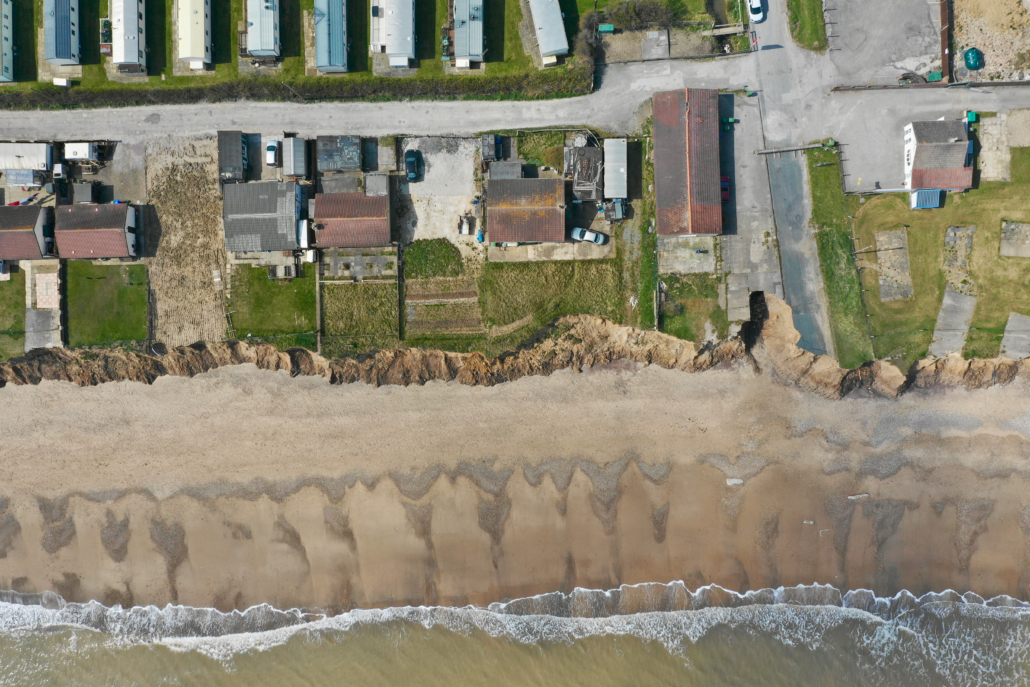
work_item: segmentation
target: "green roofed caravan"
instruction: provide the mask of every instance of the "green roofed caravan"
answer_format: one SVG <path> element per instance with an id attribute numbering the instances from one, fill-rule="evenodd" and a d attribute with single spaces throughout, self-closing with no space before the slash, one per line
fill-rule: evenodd
<path id="1" fill-rule="evenodd" d="M 314 15 L 316 67 L 322 73 L 342 73 L 348 71 L 347 28 L 346 19 L 346 0 L 314 0 Z"/>

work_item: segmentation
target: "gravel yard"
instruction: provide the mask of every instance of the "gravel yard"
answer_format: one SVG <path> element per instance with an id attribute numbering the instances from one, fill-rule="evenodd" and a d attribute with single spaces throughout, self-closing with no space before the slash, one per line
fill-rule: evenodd
<path id="1" fill-rule="evenodd" d="M 151 206 L 144 221 L 149 257 L 145 258 L 156 303 L 156 340 L 170 346 L 187 345 L 201 340 L 216 341 L 226 339 L 226 321 L 221 288 L 226 277 L 226 257 L 221 226 L 221 201 L 217 188 L 217 158 L 216 141 L 212 138 L 187 140 L 167 139 L 150 144 L 147 157 L 147 185 Z M 215 281 L 216 271 L 221 280 Z"/>
<path id="2" fill-rule="evenodd" d="M 955 67 L 959 77 L 983 80 L 1018 80 L 1030 78 L 1030 11 L 1021 0 L 955 0 L 954 7 L 955 39 Z M 977 73 L 966 76 L 962 57 L 965 50 L 972 47 L 979 48 L 984 54 L 984 68 Z"/>

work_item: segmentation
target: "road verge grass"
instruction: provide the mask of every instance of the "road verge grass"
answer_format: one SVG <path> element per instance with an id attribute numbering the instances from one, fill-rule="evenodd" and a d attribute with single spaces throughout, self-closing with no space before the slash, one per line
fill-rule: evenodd
<path id="1" fill-rule="evenodd" d="M 825 53 L 827 46 L 827 39 L 822 0 L 788 0 L 787 4 L 791 33 L 795 43 L 801 47 L 814 52 Z"/>

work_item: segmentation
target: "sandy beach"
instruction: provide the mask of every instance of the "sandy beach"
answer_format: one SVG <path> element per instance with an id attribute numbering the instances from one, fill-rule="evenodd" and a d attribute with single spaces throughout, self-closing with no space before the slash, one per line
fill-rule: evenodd
<path id="1" fill-rule="evenodd" d="M 86 388 L 54 381 L 0 390 L 0 587 L 29 592 L 53 589 L 69 600 L 246 608 L 255 604 L 330 610 L 411 604 L 476 605 L 552 591 L 683 580 L 691 588 L 713 583 L 738 591 L 817 582 L 887 594 L 951 589 L 1028 598 L 1030 414 L 1022 381 L 1001 389 L 913 392 L 897 400 L 851 398 L 834 402 L 755 373 L 747 364 L 695 374 L 626 363 L 579 373 L 567 371 L 487 388 L 437 382 L 421 387 L 330 386 L 324 378 L 296 378 L 243 365 L 190 378 L 160 378 L 151 386 L 127 381 Z"/>

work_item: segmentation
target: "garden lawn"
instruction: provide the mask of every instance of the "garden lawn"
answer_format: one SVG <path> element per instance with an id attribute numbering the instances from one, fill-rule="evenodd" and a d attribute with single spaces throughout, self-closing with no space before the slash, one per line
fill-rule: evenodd
<path id="1" fill-rule="evenodd" d="M 88 261 L 71 260 L 66 262 L 66 276 L 67 339 L 71 347 L 105 344 L 121 341 L 141 341 L 147 337 L 147 302 L 146 269 L 143 265 L 95 265 Z"/>
<path id="2" fill-rule="evenodd" d="M 446 239 L 419 239 L 404 248 L 403 258 L 404 272 L 405 279 L 424 279 L 438 277 L 457 277 L 463 273 L 464 265 L 460 250 L 452 243 Z"/>
<path id="3" fill-rule="evenodd" d="M 250 336 L 272 339 L 290 334 L 314 332 L 317 328 L 316 311 L 315 277 L 313 271 L 317 267 L 312 265 L 301 277 L 282 283 L 269 279 L 266 268 L 239 266 L 233 267 L 230 297 L 228 307 L 237 337 L 244 339 Z"/>
<path id="4" fill-rule="evenodd" d="M 393 348 L 400 345 L 397 283 L 367 283 L 357 284 L 335 283 L 322 285 L 322 309 L 323 327 L 322 348 L 323 354 L 329 357 L 339 357 L 361 353 L 382 348 Z"/>
<path id="5" fill-rule="evenodd" d="M 729 321 L 726 312 L 718 305 L 718 278 L 709 274 L 684 275 L 668 275 L 661 278 L 666 287 L 665 299 L 660 316 L 660 330 L 682 339 L 700 343 L 705 339 L 706 323 L 710 324 L 716 336 L 723 339 L 728 336 Z"/>
<path id="6" fill-rule="evenodd" d="M 12 271 L 10 281 L 0 282 L 0 361 L 23 355 L 25 351 L 24 333 L 25 323 L 25 273 L 19 268 Z"/>

